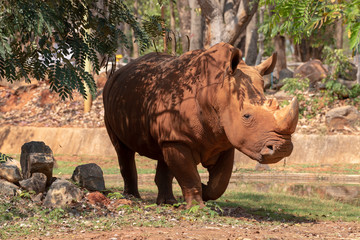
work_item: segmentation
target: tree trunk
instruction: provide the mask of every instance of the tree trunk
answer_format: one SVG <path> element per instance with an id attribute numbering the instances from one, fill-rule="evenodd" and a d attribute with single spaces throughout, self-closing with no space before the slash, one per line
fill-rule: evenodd
<path id="1" fill-rule="evenodd" d="M 190 38 L 191 24 L 191 11 L 189 3 L 187 0 L 183 0 L 181 1 L 177 1 L 177 7 L 179 16 L 180 34 L 180 39 L 182 50 L 182 52 L 185 52 L 189 50 L 189 43 L 188 38 Z"/>
<path id="2" fill-rule="evenodd" d="M 311 37 L 308 39 L 302 39 L 300 43 L 295 45 L 295 51 L 296 59 L 301 61 L 304 62 L 308 61 L 311 59 L 322 59 L 322 54 L 323 46 L 316 47 L 311 47 L 311 41 L 312 41 Z"/>
<path id="3" fill-rule="evenodd" d="M 133 55 L 131 55 L 135 58 L 138 58 L 139 56 L 139 48 L 137 42 L 135 42 L 136 38 L 135 40 L 135 35 L 133 29 L 132 32 L 132 37 L 133 51 Z M 138 0 L 135 0 L 134 3 L 134 15 L 137 19 L 138 17 Z"/>
<path id="4" fill-rule="evenodd" d="M 257 42 L 258 38 L 257 27 L 257 14 L 255 14 L 248 25 L 246 29 L 246 34 L 245 53 L 245 60 L 246 64 L 251 66 L 255 65 L 257 56 Z"/>
<path id="5" fill-rule="evenodd" d="M 170 33 L 171 39 L 171 49 L 172 55 L 176 55 L 176 25 L 175 16 L 174 5 L 172 1 L 171 0 L 169 1 L 170 5 L 170 27 L 172 32 Z"/>
<path id="6" fill-rule="evenodd" d="M 257 65 L 261 63 L 262 58 L 264 51 L 264 38 L 265 38 L 263 33 L 261 31 L 259 34 L 259 52 L 257 56 L 255 65 Z M 260 10 L 259 22 L 260 26 L 263 24 L 264 20 L 264 14 L 265 8 L 263 5 Z"/>
<path id="7" fill-rule="evenodd" d="M 274 75 L 278 80 L 279 78 L 279 72 L 282 70 L 287 68 L 286 55 L 286 41 L 285 37 L 278 34 L 277 34 L 274 39 L 275 51 L 276 49 L 277 55 L 277 60 L 275 68 Z"/>
<path id="8" fill-rule="evenodd" d="M 204 20 L 203 22 L 202 16 L 199 11 L 200 7 L 197 0 L 189 0 L 189 4 L 191 13 L 191 32 L 189 37 L 190 39 L 190 50 L 202 49 L 203 47 L 203 26 Z"/>
<path id="9" fill-rule="evenodd" d="M 233 45 L 235 44 L 241 34 L 241 33 L 245 31 L 248 24 L 253 16 L 256 12 L 259 4 L 259 0 L 241 0 L 243 1 L 227 0 L 229 1 L 223 0 L 220 1 L 216 0 L 198 0 L 200 6 L 203 14 L 206 19 L 207 23 L 207 30 L 209 34 L 209 45 L 211 46 L 222 41 L 227 42 Z"/>
<path id="10" fill-rule="evenodd" d="M 357 83 L 360 84 L 360 53 L 358 52 L 355 56 L 355 58 L 357 62 Z"/>
<path id="11" fill-rule="evenodd" d="M 338 49 L 342 49 L 343 47 L 343 36 L 344 30 L 343 23 L 342 19 L 338 19 L 335 24 L 335 34 L 336 48 Z"/>
<path id="12" fill-rule="evenodd" d="M 335 34 L 336 48 L 338 49 L 342 49 L 343 47 L 343 36 L 344 32 L 343 19 L 341 18 L 339 19 L 337 19 L 335 23 Z M 339 4 L 341 1 L 339 0 L 335 1 Z"/>
<path id="13" fill-rule="evenodd" d="M 166 53 L 167 53 L 167 48 L 168 50 L 167 45 L 167 36 L 166 33 L 163 37 L 163 48 L 164 46 L 163 52 Z M 161 17 L 165 23 L 165 8 L 164 4 L 161 8 Z"/>
<path id="14" fill-rule="evenodd" d="M 90 90 L 86 82 L 84 82 L 86 97 L 86 99 L 84 99 L 84 113 L 86 113 L 90 112 L 92 105 L 92 96 L 90 92 Z M 85 71 L 91 73 L 91 65 L 89 59 L 86 59 L 85 62 Z"/>
<path id="15" fill-rule="evenodd" d="M 230 32 L 228 41 L 226 41 L 233 45 L 243 31 L 245 31 L 249 23 L 257 11 L 259 3 L 259 1 L 257 0 L 243 0 L 240 5 L 233 21 L 236 21 L 236 24 L 234 28 Z"/>

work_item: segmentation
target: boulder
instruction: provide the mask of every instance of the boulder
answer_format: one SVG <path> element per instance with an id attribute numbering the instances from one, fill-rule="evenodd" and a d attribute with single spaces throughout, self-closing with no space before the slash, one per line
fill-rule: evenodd
<path id="1" fill-rule="evenodd" d="M 80 186 L 85 188 L 89 190 L 90 191 L 101 191 L 105 190 L 105 184 L 103 176 L 103 172 L 99 166 L 94 163 L 90 163 L 88 164 L 81 165 L 76 167 L 71 178 L 74 182 L 79 183 Z"/>
<path id="2" fill-rule="evenodd" d="M 15 196 L 19 187 L 14 184 L 9 182 L 2 179 L 0 179 L 0 197 L 5 196 L 11 197 Z"/>
<path id="3" fill-rule="evenodd" d="M 5 161 L 7 162 L 0 163 L 0 179 L 4 179 L 12 183 L 18 183 L 22 178 L 20 170 L 18 166 L 18 162 L 15 160 L 11 159 L 9 160 Z"/>
<path id="4" fill-rule="evenodd" d="M 28 191 L 34 191 L 37 193 L 41 193 L 45 191 L 47 179 L 46 175 L 42 173 L 33 173 L 31 177 L 25 180 L 20 181 L 19 183 L 22 188 Z"/>
<path id="5" fill-rule="evenodd" d="M 286 68 L 284 69 L 282 69 L 279 73 L 279 82 L 284 79 L 287 78 L 293 78 L 294 74 L 292 71 Z"/>
<path id="6" fill-rule="evenodd" d="M 315 60 L 311 60 L 302 64 L 298 67 L 295 69 L 294 74 L 295 77 L 299 77 L 308 78 L 310 81 L 309 86 L 310 84 L 310 88 L 315 88 L 316 83 L 327 77 L 328 72 L 320 60 L 316 59 Z"/>
<path id="7" fill-rule="evenodd" d="M 340 130 L 344 129 L 344 127 L 352 128 L 353 129 L 357 127 L 360 127 L 360 112 L 353 106 L 345 106 L 341 107 L 335 108 L 326 113 L 326 124 L 329 129 Z"/>
<path id="8" fill-rule="evenodd" d="M 32 174 L 37 172 L 45 174 L 47 178 L 47 182 L 48 186 L 51 183 L 53 167 L 54 167 L 54 159 L 52 150 L 43 142 L 37 142 L 33 141 L 24 144 L 21 149 L 21 154 L 20 161 L 22 170 L 23 178 L 26 179 L 30 178 Z"/>
<path id="9" fill-rule="evenodd" d="M 53 207 L 55 208 L 60 207 L 69 204 L 73 201 L 79 201 L 82 199 L 83 193 L 80 189 L 70 182 L 64 179 L 57 179 L 56 181 L 52 183 L 46 196 L 43 205 L 46 207 Z"/>

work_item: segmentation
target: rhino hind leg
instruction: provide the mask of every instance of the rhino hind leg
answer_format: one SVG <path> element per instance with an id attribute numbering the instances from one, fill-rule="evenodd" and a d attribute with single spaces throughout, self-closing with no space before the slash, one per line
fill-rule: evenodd
<path id="1" fill-rule="evenodd" d="M 186 208 L 190 209 L 194 200 L 199 203 L 200 207 L 205 207 L 202 198 L 202 192 L 201 179 L 199 174 L 197 170 L 196 162 L 193 157 L 191 150 L 185 145 L 175 142 L 163 144 L 162 149 L 165 162 L 176 179 L 181 187 L 184 198 L 187 204 Z"/>
<path id="2" fill-rule="evenodd" d="M 202 184 L 202 196 L 204 201 L 215 200 L 221 196 L 225 191 L 227 187 L 231 177 L 234 160 L 234 148 L 229 150 L 221 153 L 219 157 L 215 164 L 207 167 L 209 174 L 209 180 L 207 185 Z"/>
<path id="3" fill-rule="evenodd" d="M 117 145 L 116 150 L 118 156 L 118 160 L 120 168 L 120 171 L 124 181 L 124 195 L 128 195 L 133 196 L 140 199 L 140 195 L 138 191 L 138 179 L 135 161 L 135 152 L 134 152 L 126 147 L 123 143 L 119 141 Z"/>
<path id="4" fill-rule="evenodd" d="M 120 171 L 124 181 L 124 192 L 123 192 L 125 196 L 133 196 L 140 199 L 140 195 L 138 191 L 138 179 L 135 160 L 135 152 L 130 149 L 124 144 L 118 138 L 107 123 L 105 120 L 105 124 L 108 131 L 109 136 L 114 147 L 117 153 L 119 166 L 120 166 Z"/>
<path id="5" fill-rule="evenodd" d="M 158 188 L 158 196 L 156 202 L 158 204 L 173 204 L 177 203 L 177 201 L 174 196 L 173 193 L 172 187 L 172 183 L 174 176 L 171 172 L 166 164 L 163 160 L 159 160 L 157 164 L 157 166 L 155 178 L 155 182 Z"/>

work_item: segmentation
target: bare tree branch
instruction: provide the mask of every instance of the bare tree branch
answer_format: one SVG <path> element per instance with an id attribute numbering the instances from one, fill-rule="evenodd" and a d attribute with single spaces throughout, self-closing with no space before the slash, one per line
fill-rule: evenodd
<path id="1" fill-rule="evenodd" d="M 248 0 L 243 0 L 242 4 L 241 5 L 238 10 L 237 16 L 238 22 L 237 20 L 237 25 L 233 30 L 227 43 L 234 44 L 237 39 L 240 35 L 246 28 L 251 19 L 256 12 L 258 8 L 259 2 L 259 0 L 254 0 L 250 2 L 246 1 Z"/>

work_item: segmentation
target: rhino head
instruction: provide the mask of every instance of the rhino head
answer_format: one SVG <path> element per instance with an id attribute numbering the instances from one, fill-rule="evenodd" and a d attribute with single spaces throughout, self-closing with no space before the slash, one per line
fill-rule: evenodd
<path id="1" fill-rule="evenodd" d="M 293 147 L 291 140 L 291 134 L 294 133 L 297 124 L 299 108 L 297 99 L 295 97 L 289 105 L 281 109 L 276 99 L 266 99 L 264 92 L 264 82 L 262 76 L 271 73 L 275 67 L 276 59 L 276 53 L 259 65 L 255 67 L 247 66 L 241 59 L 241 52 L 235 48 L 232 54 L 224 81 L 217 93 L 219 117 L 227 138 L 231 144 L 233 146 L 251 158 L 263 164 L 275 163 L 291 154 Z"/>

